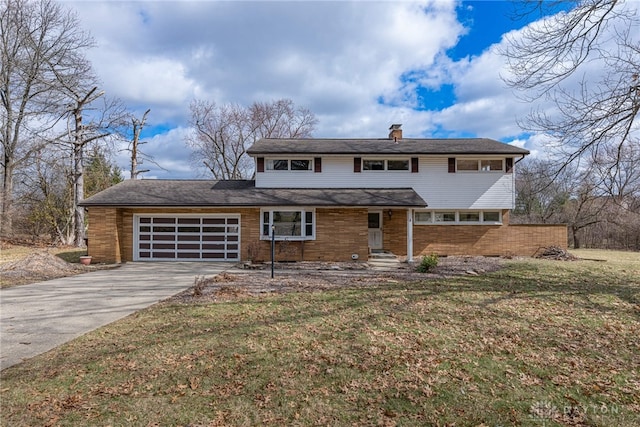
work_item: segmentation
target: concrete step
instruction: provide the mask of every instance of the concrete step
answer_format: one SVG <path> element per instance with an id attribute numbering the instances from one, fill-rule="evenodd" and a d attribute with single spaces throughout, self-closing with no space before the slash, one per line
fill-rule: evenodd
<path id="1" fill-rule="evenodd" d="M 373 252 L 369 255 L 369 259 L 397 259 L 397 258 L 393 253 L 387 252 Z"/>
<path id="2" fill-rule="evenodd" d="M 373 253 L 369 255 L 368 263 L 373 270 L 395 270 L 403 268 L 403 264 L 400 262 L 396 256 L 390 253 Z"/>

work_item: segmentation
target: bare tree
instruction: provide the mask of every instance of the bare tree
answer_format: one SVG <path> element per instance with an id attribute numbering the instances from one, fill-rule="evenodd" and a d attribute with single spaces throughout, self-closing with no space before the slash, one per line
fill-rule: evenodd
<path id="1" fill-rule="evenodd" d="M 551 162 L 533 158 L 528 158 L 518 164 L 516 180 L 516 207 L 513 213 L 513 223 L 560 223 L 564 220 L 562 212 L 565 205 L 570 198 L 573 178 L 567 169 L 563 172 L 559 179 L 554 179 L 554 174 Z"/>
<path id="2" fill-rule="evenodd" d="M 629 218 L 631 213 L 620 216 L 622 203 L 616 203 L 616 199 L 602 190 L 602 177 L 597 167 L 585 168 L 568 165 L 558 176 L 553 170 L 553 162 L 536 159 L 527 159 L 519 165 L 516 181 L 516 207 L 511 218 L 514 223 L 567 223 L 570 233 L 570 239 L 574 248 L 582 247 L 582 236 L 589 235 L 590 245 L 604 247 L 606 238 L 603 234 L 597 238 L 592 231 L 600 228 L 602 223 L 616 224 L 621 231 L 624 227 L 622 223 L 623 218 Z M 621 238 L 624 233 L 620 231 L 616 237 Z M 627 196 L 624 201 L 634 200 Z"/>
<path id="3" fill-rule="evenodd" d="M 130 164 L 130 174 L 131 179 L 137 179 L 138 175 L 149 172 L 149 169 L 142 170 L 137 167 L 145 161 L 146 161 L 154 165 L 163 170 L 167 170 L 156 162 L 152 156 L 142 151 L 140 147 L 148 142 L 140 140 L 142 130 L 143 130 L 146 124 L 147 117 L 151 110 L 147 109 L 140 119 L 132 115 L 130 117 L 130 126 L 131 134 L 129 130 L 122 132 L 123 136 L 128 139 L 128 147 L 124 150 L 129 152 L 131 161 Z"/>
<path id="4" fill-rule="evenodd" d="M 256 130 L 257 139 L 262 138 L 308 138 L 312 136 L 312 133 L 317 123 L 315 116 L 310 110 L 302 107 L 296 107 L 291 99 L 282 99 L 270 103 L 264 102 L 254 102 L 249 108 L 250 115 L 253 126 Z"/>
<path id="5" fill-rule="evenodd" d="M 291 100 L 284 99 L 268 103 L 254 103 L 248 108 L 235 104 L 217 106 L 214 102 L 196 100 L 191 103 L 191 124 L 194 133 L 185 141 L 193 150 L 192 158 L 196 164 L 203 163 L 216 179 L 248 179 L 254 175 L 253 164 L 246 153 L 247 148 L 260 138 L 278 137 L 301 138 L 310 137 L 317 121 L 313 113 L 303 108 L 296 108 Z"/>
<path id="6" fill-rule="evenodd" d="M 598 186 L 611 196 L 610 203 L 614 203 L 624 210 L 640 215 L 640 206 L 632 202 L 633 200 L 640 199 L 640 147 L 632 146 L 627 146 L 620 151 L 613 147 L 600 151 L 599 156 L 594 159 L 593 166 L 594 172 L 598 179 Z M 611 168 L 607 166 L 616 160 L 619 165 L 615 168 Z"/>
<path id="7" fill-rule="evenodd" d="M 30 235 L 35 241 L 48 236 L 52 242 L 65 244 L 73 239 L 72 216 L 68 215 L 72 205 L 73 193 L 70 169 L 68 163 L 60 162 L 59 158 L 66 156 L 61 147 L 43 145 L 41 149 L 34 153 L 33 160 L 20 182 L 22 194 L 18 208 L 22 210 L 22 215 L 17 217 L 14 226 L 23 234 Z"/>
<path id="8" fill-rule="evenodd" d="M 139 148 L 144 142 L 140 140 L 140 134 L 145 125 L 147 117 L 151 109 L 147 109 L 140 120 L 133 116 L 131 120 L 132 124 L 132 138 L 128 149 L 131 155 L 131 166 L 130 171 L 131 179 L 137 179 L 137 176 L 142 173 L 148 172 L 149 170 L 138 170 L 139 155 L 143 155 Z"/>
<path id="9" fill-rule="evenodd" d="M 23 166 L 39 149 L 44 135 L 51 130 L 61 115 L 60 109 L 67 104 L 64 100 L 66 96 L 60 89 L 60 80 L 72 81 L 87 70 L 87 62 L 83 55 L 84 50 L 93 45 L 93 41 L 89 35 L 81 30 L 76 16 L 59 3 L 52 0 L 0 0 L 0 99 L 2 107 L 0 111 L 0 142 L 2 149 L 2 183 L 0 206 L 1 233 L 10 235 L 12 228 L 12 209 L 14 197 L 14 177 L 17 169 Z"/>
<path id="10" fill-rule="evenodd" d="M 608 219 L 605 216 L 609 198 L 600 194 L 597 186 L 594 181 L 594 177 L 588 173 L 582 173 L 575 178 L 572 184 L 573 187 L 571 196 L 567 202 L 563 207 L 564 222 L 568 223 L 571 234 L 571 240 L 575 249 L 582 248 L 579 232 L 584 229 L 600 223 Z"/>
<path id="11" fill-rule="evenodd" d="M 552 15 L 526 27 L 519 34 L 510 36 L 508 46 L 504 51 L 511 73 L 505 80 L 509 86 L 518 90 L 529 101 L 540 99 L 551 101 L 556 111 L 535 110 L 520 123 L 524 130 L 545 133 L 554 141 L 553 148 L 557 149 L 560 161 L 556 170 L 564 169 L 570 163 L 584 159 L 589 163 L 599 158 L 602 151 L 613 149 L 619 154 L 607 158 L 607 163 L 602 165 L 613 170 L 619 168 L 626 147 L 639 146 L 638 114 L 640 107 L 640 20 L 636 3 L 617 0 L 579 0 L 565 3 L 574 5 L 571 10 Z M 557 6 L 556 2 L 524 1 L 538 9 Z"/>
<path id="12" fill-rule="evenodd" d="M 64 87 L 73 103 L 69 107 L 65 116 L 68 124 L 67 132 L 58 138 L 57 142 L 69 147 L 72 167 L 73 197 L 73 221 L 74 235 L 73 244 L 79 247 L 84 246 L 85 230 L 84 208 L 78 205 L 84 200 L 84 154 L 87 146 L 109 137 L 117 128 L 121 127 L 126 116 L 125 108 L 118 99 L 104 99 L 104 91 L 99 91 L 96 85 L 88 90 L 78 86 L 68 85 L 63 82 Z M 97 100 L 102 100 L 102 104 L 95 106 Z"/>
<path id="13" fill-rule="evenodd" d="M 21 197 L 15 207 L 20 213 L 14 221 L 14 229 L 22 235 L 28 235 L 37 240 L 48 237 L 52 243 L 70 244 L 75 241 L 74 179 L 73 166 L 69 157 L 69 146 L 61 144 L 46 144 L 33 156 L 33 160 L 19 177 L 18 185 Z M 84 196 L 90 196 L 123 180 L 120 169 L 111 162 L 105 145 L 93 144 L 85 154 L 86 159 L 84 167 Z"/>

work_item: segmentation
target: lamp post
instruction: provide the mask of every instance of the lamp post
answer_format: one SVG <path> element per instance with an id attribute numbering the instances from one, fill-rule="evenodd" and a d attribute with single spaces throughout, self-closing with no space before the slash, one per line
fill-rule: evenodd
<path id="1" fill-rule="evenodd" d="M 275 225 L 272 225 L 271 230 L 271 278 L 274 278 L 274 271 L 275 251 Z"/>

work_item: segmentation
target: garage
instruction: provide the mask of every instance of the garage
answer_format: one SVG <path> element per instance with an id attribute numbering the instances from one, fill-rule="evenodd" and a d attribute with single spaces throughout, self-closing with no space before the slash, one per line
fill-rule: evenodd
<path id="1" fill-rule="evenodd" d="M 134 215 L 134 261 L 238 261 L 240 257 L 240 215 L 226 215 Z"/>

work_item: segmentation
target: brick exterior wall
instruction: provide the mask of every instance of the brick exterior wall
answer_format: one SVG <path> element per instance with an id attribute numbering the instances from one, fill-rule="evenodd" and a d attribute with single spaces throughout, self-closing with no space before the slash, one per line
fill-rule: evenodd
<path id="1" fill-rule="evenodd" d="M 270 240 L 260 240 L 260 208 L 227 209 L 189 208 L 178 209 L 174 208 L 148 209 L 111 208 L 92 207 L 88 208 L 88 252 L 93 258 L 94 263 L 116 263 L 133 261 L 133 245 L 134 233 L 133 218 L 134 214 L 241 214 L 241 261 L 252 258 L 256 261 L 270 260 L 271 253 Z M 276 260 L 281 261 L 352 261 L 352 254 L 358 254 L 358 261 L 366 261 L 368 257 L 367 209 L 329 209 L 317 208 L 316 213 L 316 241 L 276 241 Z"/>
<path id="2" fill-rule="evenodd" d="M 407 242 L 406 238 L 407 228 L 407 211 L 404 209 L 385 209 L 383 212 L 382 226 L 383 236 L 383 249 L 398 255 L 407 255 Z M 391 212 L 391 216 L 389 216 L 389 212 Z"/>
<path id="3" fill-rule="evenodd" d="M 352 254 L 358 254 L 358 261 L 366 261 L 368 257 L 368 236 L 367 209 L 346 209 L 316 208 L 316 240 L 298 241 L 275 241 L 275 259 L 282 262 L 307 261 L 352 261 Z M 242 240 L 243 261 L 249 259 L 247 247 L 252 247 L 253 261 L 269 261 L 271 257 L 271 240 L 260 240 L 257 232 L 253 240 L 246 241 L 244 233 L 245 225 L 245 215 L 241 218 L 243 231 Z M 254 226 L 255 230 L 259 230 L 260 225 L 257 220 Z M 259 221 L 259 210 L 255 217 Z"/>
<path id="4" fill-rule="evenodd" d="M 508 211 L 504 211 L 502 225 L 413 225 L 414 256 L 436 253 L 440 255 L 519 255 L 532 256 L 540 247 L 557 246 L 567 249 L 567 227 L 563 225 L 508 225 Z M 133 261 L 133 214 L 241 214 L 241 260 L 266 261 L 270 259 L 270 240 L 260 240 L 260 208 L 226 209 L 191 208 L 136 209 L 89 207 L 88 252 L 95 262 L 114 263 Z M 316 208 L 316 241 L 276 241 L 276 261 L 351 261 L 353 253 L 357 255 L 359 261 L 366 261 L 368 257 L 367 208 Z M 383 210 L 383 248 L 397 255 L 406 256 L 407 211 L 403 209 Z"/>
<path id="5" fill-rule="evenodd" d="M 109 263 L 119 263 L 123 261 L 121 249 L 122 235 L 122 218 L 121 213 L 118 209 L 112 208 L 92 208 L 88 210 L 88 215 L 87 219 L 89 226 L 87 233 L 88 250 L 88 254 L 92 256 L 94 262 Z"/>
<path id="6" fill-rule="evenodd" d="M 540 247 L 555 246 L 567 249 L 567 225 L 541 225 L 499 225 L 495 226 L 473 225 L 466 226 L 456 225 L 449 226 L 429 225 L 414 226 L 414 256 L 427 255 L 433 253 L 441 255 L 462 255 L 509 256 L 514 255 L 533 256 Z"/>
<path id="7" fill-rule="evenodd" d="M 549 224 L 509 225 L 509 211 L 505 209 L 502 213 L 502 225 L 413 225 L 413 252 L 414 257 L 435 253 L 442 255 L 525 256 L 533 256 L 540 247 L 556 246 L 567 249 L 568 245 L 567 225 Z M 407 256 L 406 231 L 406 210 L 392 210 L 392 217 L 388 218 L 388 211 L 385 209 L 383 226 L 384 238 L 384 249 L 401 256 Z"/>

